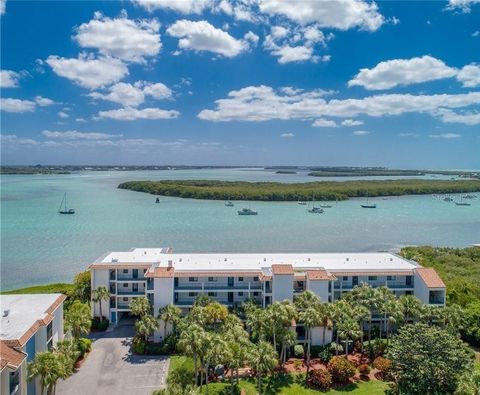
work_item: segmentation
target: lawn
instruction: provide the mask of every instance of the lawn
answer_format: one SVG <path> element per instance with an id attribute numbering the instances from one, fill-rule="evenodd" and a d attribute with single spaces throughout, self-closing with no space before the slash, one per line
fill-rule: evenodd
<path id="1" fill-rule="evenodd" d="M 24 288 L 9 291 L 1 292 L 3 294 L 37 294 L 58 293 L 69 294 L 73 291 L 74 285 L 67 283 L 53 283 L 55 284 L 41 285 Z"/>
<path id="2" fill-rule="evenodd" d="M 331 390 L 327 392 L 322 392 L 303 387 L 303 381 L 301 375 L 293 375 L 278 376 L 271 378 L 264 378 L 263 383 L 263 389 L 262 393 L 266 395 L 280 394 L 291 395 L 319 395 L 325 393 L 331 395 L 339 394 L 368 395 L 384 395 L 387 388 L 387 383 L 377 381 L 361 382 L 357 384 L 352 384 L 338 390 Z M 209 384 L 209 395 L 226 395 L 230 394 L 230 387 L 228 382 Z M 193 362 L 190 358 L 182 356 L 172 356 L 170 362 L 170 372 L 184 364 L 193 368 Z M 242 379 L 240 382 L 240 388 L 245 390 L 247 395 L 253 395 L 257 394 L 257 388 L 256 381 L 251 379 Z"/>

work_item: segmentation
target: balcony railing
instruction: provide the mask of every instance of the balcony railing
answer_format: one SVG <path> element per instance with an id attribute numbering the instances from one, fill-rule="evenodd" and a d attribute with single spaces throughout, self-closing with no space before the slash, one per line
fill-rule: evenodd
<path id="1" fill-rule="evenodd" d="M 219 284 L 198 283 L 196 284 L 180 284 L 175 286 L 175 290 L 193 290 L 200 291 L 205 290 L 203 291 L 218 290 L 224 290 L 231 291 L 229 290 L 248 291 L 249 289 L 252 291 L 258 291 L 262 289 L 261 284 L 253 284 L 255 285 L 250 284 L 250 288 L 248 284 L 235 284 L 237 285 Z"/>
<path id="2" fill-rule="evenodd" d="M 195 300 L 182 300 L 174 302 L 175 305 L 182 306 L 192 306 L 195 302 Z M 233 305 L 235 302 L 230 302 L 226 300 L 220 300 L 213 298 L 219 303 L 225 305 Z M 237 302 L 239 304 L 242 302 Z"/>
<path id="3" fill-rule="evenodd" d="M 119 291 L 118 290 L 117 295 L 122 296 L 143 296 L 145 295 L 145 291 L 146 290 L 142 289 L 137 291 L 129 290 Z"/>
<path id="4" fill-rule="evenodd" d="M 130 310 L 130 307 L 128 303 L 120 303 L 117 305 L 117 309 L 128 310 Z"/>
<path id="5" fill-rule="evenodd" d="M 387 282 L 365 282 L 373 288 L 377 288 L 382 286 L 386 286 L 388 288 L 392 288 L 411 289 L 415 286 L 412 285 L 414 284 L 408 285 L 404 283 L 394 282 L 385 281 Z M 354 285 L 351 283 L 345 283 L 341 285 L 340 283 L 335 283 L 334 285 L 334 289 L 338 291 L 341 287 L 344 290 L 350 290 L 357 286 L 361 284 Z"/>
<path id="6" fill-rule="evenodd" d="M 148 280 L 142 275 L 138 275 L 137 277 L 135 277 L 131 274 L 118 274 L 117 279 L 118 282 L 127 281 L 144 281 Z"/>

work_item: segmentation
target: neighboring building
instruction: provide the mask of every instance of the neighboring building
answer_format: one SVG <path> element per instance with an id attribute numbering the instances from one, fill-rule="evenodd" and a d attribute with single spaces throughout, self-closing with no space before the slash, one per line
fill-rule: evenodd
<path id="1" fill-rule="evenodd" d="M 433 269 L 423 268 L 417 263 L 390 253 L 333 253 L 225 254 L 220 253 L 174 254 L 170 248 L 152 249 L 135 248 L 127 252 L 111 252 L 101 257 L 90 266 L 92 274 L 92 290 L 102 285 L 109 288 L 111 295 L 110 302 L 103 301 L 102 310 L 115 325 L 124 314 L 130 312 L 129 303 L 133 298 L 146 296 L 152 304 L 155 314 L 163 307 L 170 303 L 179 306 L 186 312 L 191 308 L 198 295 L 205 294 L 227 306 L 239 305 L 248 298 L 254 298 L 263 308 L 276 301 L 293 300 L 296 295 L 306 290 L 310 290 L 319 296 L 323 302 L 332 302 L 341 298 L 343 294 L 364 282 L 374 287 L 387 286 L 399 297 L 403 295 L 415 295 L 425 304 L 445 305 L 445 285 Z M 156 340 L 162 339 L 165 335 L 161 324 L 160 329 L 155 335 Z M 99 315 L 99 305 L 94 303 L 93 315 Z M 319 344 L 319 331 L 315 331 L 314 343 Z M 303 327 L 299 326 L 297 331 L 301 340 Z"/>
<path id="2" fill-rule="evenodd" d="M 38 379 L 34 381 L 28 381 L 27 363 L 34 360 L 36 353 L 46 351 L 51 348 L 59 341 L 63 340 L 64 333 L 63 316 L 63 303 L 66 297 L 61 294 L 23 294 L 19 295 L 0 295 L 1 314 L 0 345 L 0 393 L 7 395 L 36 395 L 41 393 L 41 388 Z"/>

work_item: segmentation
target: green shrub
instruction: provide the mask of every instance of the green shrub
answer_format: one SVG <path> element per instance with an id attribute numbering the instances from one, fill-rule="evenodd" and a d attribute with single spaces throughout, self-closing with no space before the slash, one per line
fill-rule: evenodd
<path id="1" fill-rule="evenodd" d="M 360 364 L 358 368 L 360 374 L 363 375 L 369 375 L 371 370 L 369 366 L 370 365 L 364 364 Z"/>
<path id="2" fill-rule="evenodd" d="M 330 372 L 334 381 L 340 383 L 344 383 L 348 382 L 349 378 L 354 376 L 356 372 L 355 366 L 343 356 L 334 356 L 329 362 L 327 367 L 329 372 Z"/>
<path id="3" fill-rule="evenodd" d="M 80 354 L 80 358 L 83 358 L 85 354 L 89 352 L 91 350 L 91 346 L 92 342 L 90 339 L 86 338 L 79 338 L 77 342 L 77 348 Z"/>
<path id="4" fill-rule="evenodd" d="M 94 331 L 104 331 L 108 328 L 109 324 L 109 320 L 108 319 L 104 317 L 104 318 L 101 322 L 99 318 L 100 317 L 94 317 L 92 320 L 91 330 Z"/>
<path id="5" fill-rule="evenodd" d="M 324 391 L 328 390 L 332 384 L 332 377 L 331 373 L 327 370 L 323 369 L 318 369 L 314 370 L 310 370 L 308 378 L 308 383 L 312 386 Z"/>
<path id="6" fill-rule="evenodd" d="M 336 354 L 336 350 L 338 349 L 338 354 L 342 354 L 344 351 L 344 349 L 342 345 L 341 344 L 331 343 L 330 346 L 330 352 L 332 355 Z"/>
<path id="7" fill-rule="evenodd" d="M 318 358 L 324 363 L 328 363 L 332 355 L 331 356 L 330 348 L 327 346 L 326 345 L 318 354 Z"/>
<path id="8" fill-rule="evenodd" d="M 146 348 L 145 340 L 141 337 L 139 336 L 135 336 L 132 341 L 131 347 L 134 354 L 139 354 L 141 355 L 145 354 Z"/>
<path id="9" fill-rule="evenodd" d="M 295 345 L 294 348 L 294 356 L 297 358 L 303 358 L 304 354 L 304 347 L 301 345 Z"/>

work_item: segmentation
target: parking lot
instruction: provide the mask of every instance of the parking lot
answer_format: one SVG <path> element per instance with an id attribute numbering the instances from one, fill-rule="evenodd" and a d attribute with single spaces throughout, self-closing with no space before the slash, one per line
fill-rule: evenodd
<path id="1" fill-rule="evenodd" d="M 131 355 L 129 351 L 129 346 L 134 334 L 134 329 L 131 324 L 120 326 L 112 331 L 101 335 L 95 339 L 92 345 L 92 350 L 79 370 L 66 380 L 60 380 L 57 385 L 57 394 L 64 395 L 82 395 L 86 394 L 113 395 L 120 395 L 124 394 L 133 395 L 149 395 L 156 389 L 165 388 L 169 364 L 169 357 L 150 357 Z"/>

